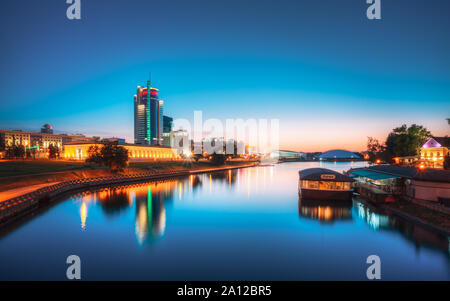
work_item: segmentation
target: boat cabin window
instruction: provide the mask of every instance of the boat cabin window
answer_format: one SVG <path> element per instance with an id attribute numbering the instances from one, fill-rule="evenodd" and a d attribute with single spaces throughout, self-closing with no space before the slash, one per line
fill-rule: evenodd
<path id="1" fill-rule="evenodd" d="M 327 190 L 350 190 L 351 186 L 351 182 L 343 182 L 323 181 L 315 181 L 301 180 L 301 185 L 303 188 Z"/>

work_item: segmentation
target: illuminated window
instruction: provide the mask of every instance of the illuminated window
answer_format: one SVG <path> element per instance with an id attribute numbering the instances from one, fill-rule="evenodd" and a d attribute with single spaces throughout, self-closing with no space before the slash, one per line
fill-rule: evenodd
<path id="1" fill-rule="evenodd" d="M 306 181 L 307 183 L 308 184 L 304 187 L 315 189 L 319 188 L 319 182 L 317 181 Z"/>
<path id="2" fill-rule="evenodd" d="M 325 181 L 320 181 L 320 186 L 319 184 L 320 189 L 326 190 L 330 190 L 335 189 L 335 182 Z"/>

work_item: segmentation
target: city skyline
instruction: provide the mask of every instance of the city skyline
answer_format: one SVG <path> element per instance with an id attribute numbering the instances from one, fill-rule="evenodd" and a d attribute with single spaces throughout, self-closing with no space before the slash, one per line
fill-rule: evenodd
<path id="1" fill-rule="evenodd" d="M 228 118 L 280 118 L 280 148 L 301 151 L 323 151 L 340 148 L 355 151 L 364 150 L 368 135 L 383 140 L 391 129 L 405 123 L 425 125 L 436 137 L 449 134 L 447 119 L 450 114 L 448 100 L 450 96 L 450 63 L 447 54 L 450 50 L 450 37 L 445 33 L 450 24 L 444 13 L 450 9 L 450 4 L 438 0 L 436 5 L 426 5 L 426 1 L 401 1 L 383 3 L 383 21 L 371 22 L 365 16 L 365 1 L 350 1 L 338 4 L 333 1 L 284 1 L 278 4 L 258 0 L 258 11 L 253 10 L 254 2 L 227 1 L 226 5 L 218 1 L 196 1 L 192 7 L 178 0 L 172 7 L 159 1 L 138 1 L 132 5 L 125 1 L 84 3 L 82 20 L 70 21 L 65 16 L 66 3 L 59 3 L 23 1 L 29 9 L 25 11 L 13 3 L 5 4 L 0 15 L 7 29 L 2 32 L 6 47 L 0 60 L 1 98 L 0 128 L 37 128 L 48 122 L 58 131 L 83 133 L 87 135 L 125 137 L 129 143 L 133 141 L 133 95 L 136 88 L 151 70 L 154 85 L 161 90 L 167 114 L 174 118 L 192 119 L 194 110 L 202 110 L 205 118 Z M 17 12 L 31 22 L 18 25 L 13 17 Z M 153 11 L 154 20 L 149 24 L 144 17 L 147 11 Z M 150 32 L 152 39 L 142 39 L 142 31 Z M 321 23 L 327 13 L 327 27 Z M 39 8 L 40 14 L 33 15 L 34 8 Z"/>

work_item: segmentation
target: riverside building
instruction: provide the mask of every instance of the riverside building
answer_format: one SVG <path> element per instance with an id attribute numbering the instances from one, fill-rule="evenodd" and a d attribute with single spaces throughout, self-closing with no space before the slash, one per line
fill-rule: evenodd
<path id="1" fill-rule="evenodd" d="M 123 144 L 118 144 L 127 149 L 129 154 L 129 161 L 151 161 L 172 160 L 178 158 L 176 151 L 174 151 L 170 148 L 166 147 L 152 146 L 146 145 L 132 144 Z M 88 157 L 88 151 L 91 146 L 97 146 L 101 147 L 105 144 L 102 142 L 96 142 L 92 143 L 90 142 L 84 143 L 74 142 L 70 142 L 64 145 L 64 158 L 70 160 L 86 160 Z"/>

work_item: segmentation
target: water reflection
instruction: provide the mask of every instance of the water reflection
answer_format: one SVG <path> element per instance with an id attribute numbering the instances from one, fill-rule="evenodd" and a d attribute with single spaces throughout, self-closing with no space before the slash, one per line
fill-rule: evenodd
<path id="1" fill-rule="evenodd" d="M 111 217 L 116 216 L 129 208 L 132 202 L 130 199 L 130 195 L 129 190 L 125 187 L 113 187 L 99 191 L 95 197 L 101 205 L 102 210 L 106 216 Z"/>
<path id="2" fill-rule="evenodd" d="M 389 217 L 386 215 L 382 215 L 377 213 L 367 206 L 362 203 L 358 202 L 355 202 L 355 207 L 359 217 L 366 221 L 366 222 L 372 229 L 377 230 L 381 228 L 383 229 L 390 228 L 390 224 Z"/>
<path id="3" fill-rule="evenodd" d="M 134 200 L 136 205 L 136 214 L 135 231 L 137 240 L 141 245 L 145 242 L 152 242 L 164 236 L 166 227 L 166 205 L 172 202 L 177 184 L 181 184 L 176 180 L 171 180 L 169 181 L 159 182 L 133 187 L 132 191 Z"/>
<path id="4" fill-rule="evenodd" d="M 113 218 L 135 206 L 135 235 L 139 244 L 150 243 L 164 237 L 166 226 L 166 206 L 172 202 L 175 195 L 181 201 L 186 193 L 193 193 L 197 190 L 205 188 L 211 192 L 214 186 L 220 183 L 232 186 L 238 182 L 240 186 L 247 187 L 247 197 L 256 181 L 251 181 L 255 176 L 256 170 L 241 171 L 229 171 L 204 175 L 192 175 L 186 178 L 120 187 L 113 187 L 92 192 L 82 193 L 78 199 L 81 203 L 80 212 L 81 228 L 86 230 L 86 221 L 88 214 L 89 203 L 98 203 L 106 217 Z M 355 215 L 365 221 L 372 229 L 390 231 L 395 230 L 399 231 L 409 239 L 413 241 L 416 246 L 426 245 L 449 251 L 449 241 L 446 236 L 395 216 L 391 216 L 378 211 L 374 208 L 357 201 L 323 201 L 298 199 L 298 216 L 303 218 L 315 219 L 323 223 L 330 223 L 353 220 L 352 211 L 355 210 Z M 264 168 L 259 174 L 263 183 L 271 178 L 273 171 L 272 167 L 267 174 Z"/>
<path id="5" fill-rule="evenodd" d="M 87 213 L 87 209 L 86 202 L 83 201 L 80 209 L 81 223 L 81 228 L 84 229 L 85 229 L 86 225 Z"/>
<path id="6" fill-rule="evenodd" d="M 174 280 L 223 279 L 311 280 L 330 279 L 329 268 L 339 262 L 343 264 L 336 270 L 336 279 L 365 280 L 365 272 L 354 271 L 354 258 L 365 258 L 372 250 L 384 252 L 384 260 L 394 265 L 396 275 L 386 273 L 386 280 L 421 280 L 425 278 L 448 281 L 450 268 L 449 244 L 446 236 L 375 209 L 360 202 L 346 203 L 323 203 L 298 200 L 298 170 L 322 165 L 339 171 L 350 169 L 349 163 L 300 162 L 229 171 L 221 173 L 193 175 L 178 179 L 88 191 L 48 204 L 37 212 L 40 216 L 29 217 L 19 225 L 0 232 L 0 257 L 9 259 L 0 268 L 0 280 L 59 280 L 60 264 L 54 265 L 54 258 L 65 258 L 69 249 L 84 257 L 99 258 L 90 262 L 89 280 Z M 30 264 L 28 250 L 41 254 L 38 265 Z M 275 256 L 277 261 L 267 260 Z M 119 262 L 119 266 L 111 264 Z"/>
<path id="7" fill-rule="evenodd" d="M 166 224 L 166 218 L 165 201 L 173 198 L 174 187 L 177 181 L 170 181 L 172 182 L 167 182 L 157 185 L 149 185 L 139 190 L 136 195 L 136 235 L 138 242 L 142 244 L 145 241 L 152 241 L 163 236 L 165 232 Z"/>
<path id="8" fill-rule="evenodd" d="M 197 175 L 191 175 L 190 178 L 190 186 L 191 190 L 194 190 L 202 185 L 202 182 L 199 176 Z"/>
<path id="9" fill-rule="evenodd" d="M 306 200 L 298 199 L 298 213 L 300 217 L 305 217 L 309 218 L 316 219 L 322 222 L 333 222 L 336 220 L 352 220 L 351 208 L 352 209 L 352 201 L 326 201 L 310 200 Z"/>
<path id="10" fill-rule="evenodd" d="M 123 213 L 130 209 L 134 204 L 135 207 L 135 230 L 136 238 L 139 244 L 146 242 L 152 242 L 164 236 L 166 225 L 166 206 L 172 202 L 175 195 L 181 200 L 186 192 L 192 193 L 201 188 L 204 182 L 203 178 L 207 177 L 210 188 L 217 182 L 227 183 L 228 186 L 232 186 L 236 182 L 237 176 L 237 170 L 231 170 L 226 172 L 220 172 L 207 175 L 192 175 L 185 179 L 177 179 L 148 183 L 106 188 L 80 193 L 74 196 L 75 201 L 81 202 L 80 212 L 81 224 L 81 229 L 86 230 L 86 221 L 88 213 L 88 205 L 97 203 L 106 217 L 111 218 L 119 217 L 121 213 Z"/>
<path id="11" fill-rule="evenodd" d="M 365 220 L 368 225 L 375 230 L 388 231 L 399 230 L 404 236 L 415 244 L 416 248 L 420 248 L 420 246 L 425 245 L 440 249 L 449 253 L 450 254 L 450 239 L 445 235 L 422 226 L 408 221 L 400 217 L 381 212 L 380 210 L 360 202 L 355 201 L 354 206 L 359 217 Z"/>

